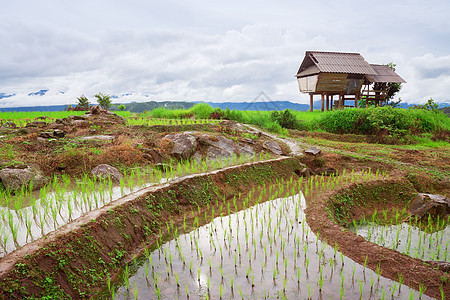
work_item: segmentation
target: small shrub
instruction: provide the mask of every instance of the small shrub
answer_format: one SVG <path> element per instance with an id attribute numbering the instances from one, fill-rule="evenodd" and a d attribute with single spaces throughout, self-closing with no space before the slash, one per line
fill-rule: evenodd
<path id="1" fill-rule="evenodd" d="M 273 111 L 271 114 L 271 118 L 272 120 L 277 122 L 281 127 L 289 129 L 296 129 L 300 126 L 298 126 L 298 122 L 294 114 L 288 109 L 285 110 L 280 112 L 278 111 Z"/>

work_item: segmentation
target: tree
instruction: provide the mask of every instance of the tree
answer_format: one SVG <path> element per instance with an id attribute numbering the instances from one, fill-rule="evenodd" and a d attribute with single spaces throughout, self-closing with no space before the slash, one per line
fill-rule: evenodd
<path id="1" fill-rule="evenodd" d="M 386 103 L 386 105 L 393 107 L 398 107 L 400 103 L 402 100 L 401 99 L 397 100 L 398 101 L 393 100 L 394 96 L 400 91 L 402 87 L 402 83 L 394 83 L 376 82 L 375 84 L 374 82 L 373 90 L 377 91 L 378 90 L 388 90 L 387 95 L 385 99 Z M 362 97 L 363 98 L 360 98 L 358 103 L 358 107 L 365 107 L 366 105 L 366 99 Z M 389 66 L 394 72 L 396 69 L 396 64 L 389 62 L 389 63 L 385 65 Z M 369 100 L 368 105 L 371 106 L 375 106 L 375 101 L 371 100 Z"/>
<path id="2" fill-rule="evenodd" d="M 402 87 L 402 83 L 375 83 L 374 86 L 374 90 L 388 90 L 388 92 L 386 98 L 386 103 L 387 103 L 400 91 Z M 385 65 L 389 66 L 394 72 L 396 69 L 396 64 L 389 62 L 389 63 Z"/>
<path id="3" fill-rule="evenodd" d="M 106 95 L 100 92 L 94 96 L 97 98 L 98 103 L 102 108 L 107 109 L 111 106 L 112 102 L 111 101 L 111 97 L 110 95 Z"/>
<path id="4" fill-rule="evenodd" d="M 118 108 L 120 111 L 124 111 L 126 108 L 126 106 L 124 104 L 120 104 L 118 107 Z"/>
<path id="5" fill-rule="evenodd" d="M 79 97 L 77 97 L 78 102 L 77 106 L 80 107 L 88 109 L 89 107 L 89 101 L 87 97 L 83 95 Z"/>

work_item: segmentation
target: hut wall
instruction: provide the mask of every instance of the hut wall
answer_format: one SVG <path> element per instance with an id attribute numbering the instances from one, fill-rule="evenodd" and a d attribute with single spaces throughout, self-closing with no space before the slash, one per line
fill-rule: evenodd
<path id="1" fill-rule="evenodd" d="M 346 93 L 347 91 L 349 81 L 347 78 L 348 74 L 334 73 L 320 73 L 319 76 L 316 88 L 316 93 Z"/>
<path id="2" fill-rule="evenodd" d="M 313 76 L 308 76 L 299 78 L 297 79 L 298 81 L 299 88 L 302 93 L 312 93 L 316 92 L 316 88 L 318 80 L 319 75 L 311 75 Z"/>

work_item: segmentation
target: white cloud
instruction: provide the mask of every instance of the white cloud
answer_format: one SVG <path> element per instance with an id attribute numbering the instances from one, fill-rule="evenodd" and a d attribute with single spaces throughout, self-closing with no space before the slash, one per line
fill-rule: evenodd
<path id="1" fill-rule="evenodd" d="M 446 1 L 412 2 L 405 4 L 383 1 L 369 9 L 351 1 L 335 1 L 304 3 L 286 0 L 277 2 L 245 1 L 213 1 L 209 4 L 196 0 L 187 3 L 173 0 L 164 2 L 134 0 L 125 4 L 121 1 L 95 2 L 84 0 L 73 3 L 43 1 L 39 3 L 18 0 L 8 3 L 0 16 L 0 39 L 2 43 L 2 54 L 0 58 L 0 93 L 17 94 L 13 97 L 1 99 L 0 106 L 18 106 L 74 103 L 81 94 L 91 97 L 99 91 L 115 95 L 134 94 L 115 101 L 184 100 L 233 101 L 253 100 L 263 89 L 273 100 L 288 100 L 307 103 L 309 97 L 299 94 L 294 76 L 307 50 L 342 51 L 360 52 L 370 63 L 397 62 L 397 71 L 407 81 L 400 95 L 405 102 L 422 102 L 431 96 L 439 101 L 448 101 L 447 88 L 450 77 L 450 42 L 447 38 L 450 32 L 450 22 L 445 13 L 450 7 Z M 45 96 L 28 97 L 27 93 L 50 89 Z M 366 22 L 374 18 L 379 22 Z"/>

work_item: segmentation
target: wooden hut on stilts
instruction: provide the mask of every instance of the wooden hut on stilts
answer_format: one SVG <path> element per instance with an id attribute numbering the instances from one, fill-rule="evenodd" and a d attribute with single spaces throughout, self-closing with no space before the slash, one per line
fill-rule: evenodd
<path id="1" fill-rule="evenodd" d="M 366 62 L 362 56 L 358 53 L 325 52 L 313 51 L 307 51 L 298 71 L 296 75 L 300 91 L 310 95 L 310 111 L 313 111 L 313 99 L 314 95 L 321 95 L 321 111 L 330 110 L 334 108 L 357 107 L 359 99 L 363 96 L 369 101 L 372 96 L 379 100 L 381 106 L 387 95 L 382 89 L 378 90 L 370 89 L 372 82 L 376 88 L 387 87 L 389 82 L 406 82 L 391 70 L 390 74 L 385 74 L 386 70 L 380 67 L 386 67 L 390 69 L 388 66 L 372 65 Z M 362 95 L 361 90 L 363 84 L 366 89 L 366 93 Z M 379 81 L 388 79 L 398 81 Z M 345 102 L 351 100 L 350 104 Z"/>

